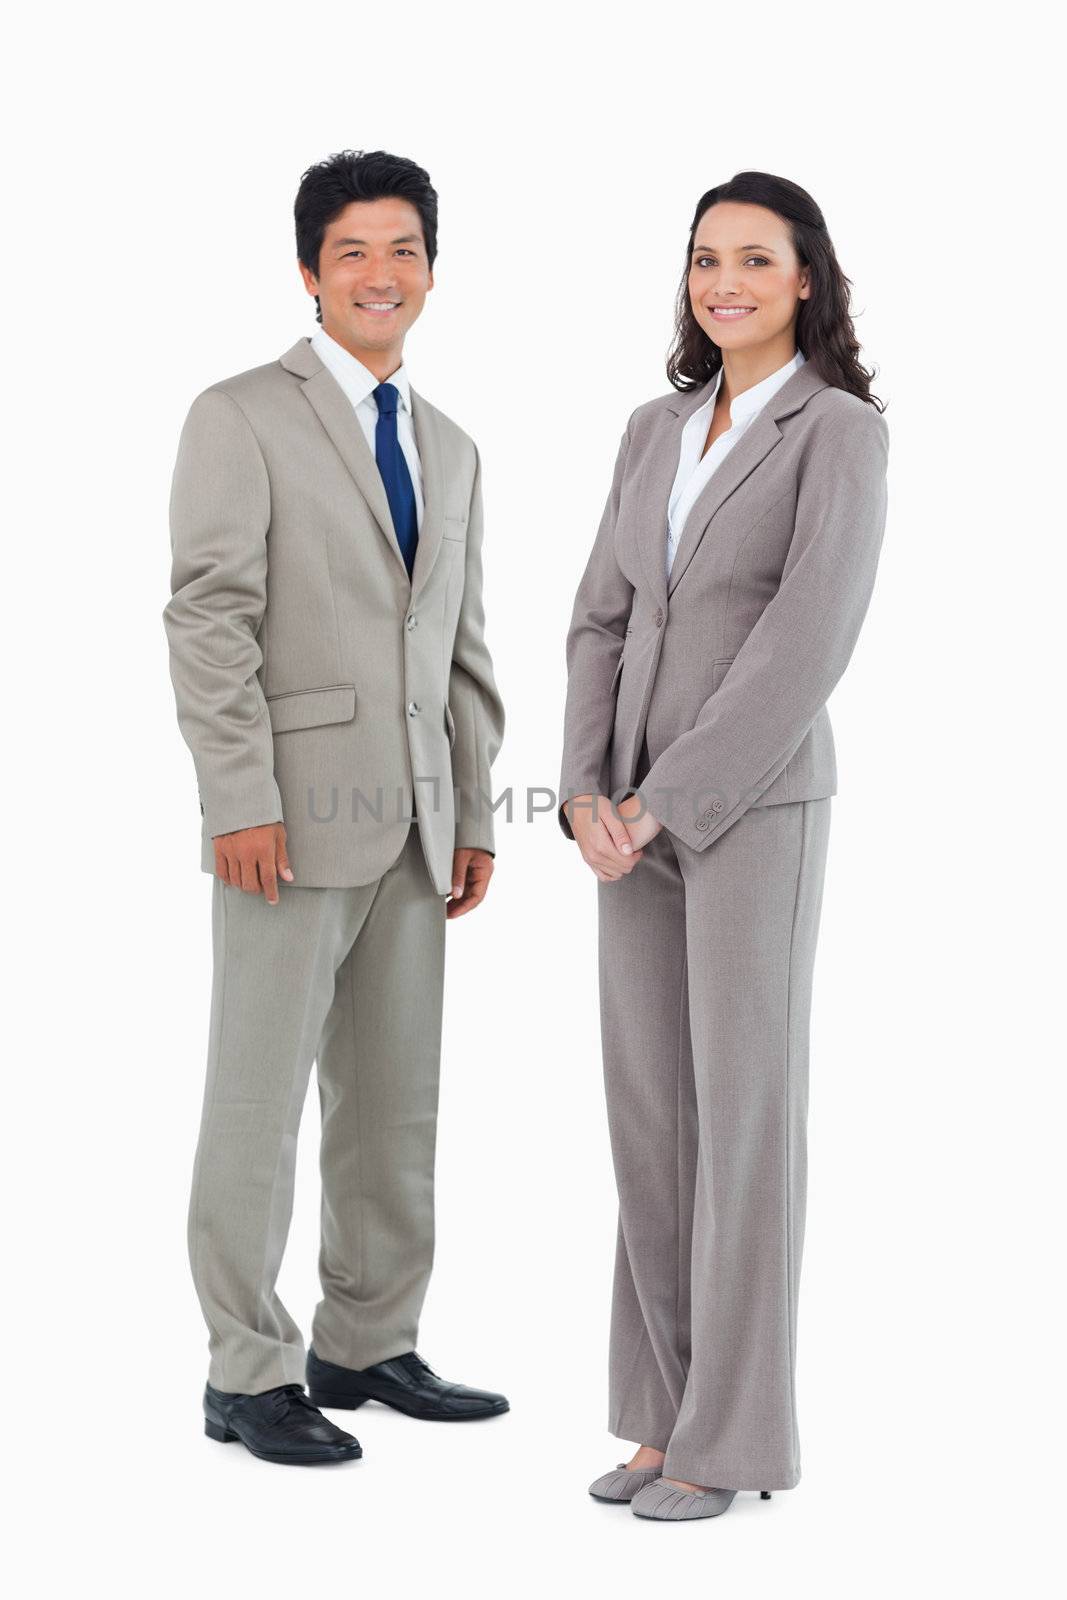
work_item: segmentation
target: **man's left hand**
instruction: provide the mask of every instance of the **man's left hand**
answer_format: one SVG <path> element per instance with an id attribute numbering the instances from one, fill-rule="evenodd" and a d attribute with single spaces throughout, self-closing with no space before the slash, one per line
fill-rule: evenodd
<path id="1" fill-rule="evenodd" d="M 454 850 L 452 877 L 452 895 L 446 904 L 446 917 L 450 919 L 460 916 L 473 909 L 483 900 L 494 868 L 494 858 L 488 851 L 477 848 L 462 848 Z"/>

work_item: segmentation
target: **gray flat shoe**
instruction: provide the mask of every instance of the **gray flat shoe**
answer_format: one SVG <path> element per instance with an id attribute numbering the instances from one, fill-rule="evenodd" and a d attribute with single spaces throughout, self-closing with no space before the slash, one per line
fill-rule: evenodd
<path id="1" fill-rule="evenodd" d="M 655 1520 L 692 1520 L 717 1516 L 727 1511 L 738 1491 L 714 1488 L 707 1491 L 684 1491 L 667 1482 L 658 1481 L 649 1484 L 632 1498 L 631 1509 L 634 1515 Z M 770 1498 L 769 1492 L 763 1491 L 763 1497 Z"/>
<path id="2" fill-rule="evenodd" d="M 621 1462 L 615 1470 L 604 1474 L 588 1487 L 590 1495 L 602 1501 L 620 1503 L 630 1502 L 638 1492 L 653 1484 L 660 1475 L 662 1469 L 658 1468 L 630 1470 Z"/>

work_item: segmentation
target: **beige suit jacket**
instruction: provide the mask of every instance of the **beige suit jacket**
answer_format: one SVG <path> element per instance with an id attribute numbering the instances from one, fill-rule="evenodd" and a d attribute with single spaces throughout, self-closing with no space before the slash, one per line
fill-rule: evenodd
<path id="1" fill-rule="evenodd" d="M 374 881 L 397 859 L 415 815 L 436 892 L 449 893 L 454 846 L 494 849 L 489 772 L 503 738 L 504 715 L 484 634 L 480 460 L 474 443 L 459 427 L 412 390 L 413 423 L 422 467 L 425 504 L 413 575 L 409 581 L 376 462 L 345 393 L 303 336 L 280 359 L 213 384 L 194 399 L 181 434 L 171 492 L 172 595 L 163 612 L 180 729 L 193 755 L 202 812 L 201 868 L 214 871 L 213 835 L 284 820 L 295 883 L 306 886 L 350 886 Z"/>
<path id="2" fill-rule="evenodd" d="M 700 852 L 722 835 L 750 806 L 820 798 L 837 793 L 835 749 L 826 701 L 850 659 L 871 595 L 886 521 L 888 428 L 880 412 L 854 395 L 826 383 L 809 360 L 782 385 L 710 478 L 687 518 L 668 582 L 666 571 L 667 508 L 685 421 L 707 398 L 708 386 L 655 399 L 634 411 L 619 449 L 611 491 L 574 606 L 567 642 L 568 686 L 559 798 L 561 827 L 573 837 L 561 803 L 581 793 L 608 794 L 618 801 L 633 786 L 643 739 L 652 765 L 639 789 L 648 808 L 678 839 Z"/>

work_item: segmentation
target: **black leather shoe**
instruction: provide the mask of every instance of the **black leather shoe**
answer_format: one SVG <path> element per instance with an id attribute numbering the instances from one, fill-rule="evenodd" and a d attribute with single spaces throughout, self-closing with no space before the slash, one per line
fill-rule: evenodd
<path id="1" fill-rule="evenodd" d="M 415 1351 L 391 1358 L 359 1372 L 320 1359 L 311 1348 L 307 1358 L 307 1381 L 312 1402 L 325 1408 L 353 1409 L 373 1399 L 413 1417 L 428 1420 L 472 1420 L 501 1414 L 509 1410 L 509 1403 L 503 1395 L 442 1381 Z"/>
<path id="2" fill-rule="evenodd" d="M 288 1384 L 254 1395 L 220 1392 L 207 1383 L 204 1396 L 205 1434 L 218 1442 L 242 1441 L 252 1454 L 264 1460 L 281 1464 L 318 1464 L 359 1459 L 363 1453 L 357 1440 L 324 1417 L 298 1384 Z"/>

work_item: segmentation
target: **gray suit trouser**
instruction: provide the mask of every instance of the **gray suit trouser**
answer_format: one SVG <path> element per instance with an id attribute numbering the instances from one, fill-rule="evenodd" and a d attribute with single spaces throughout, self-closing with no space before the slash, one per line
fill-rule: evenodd
<path id="1" fill-rule="evenodd" d="M 357 1370 L 413 1348 L 433 1255 L 433 1187 L 447 903 L 430 881 L 416 825 L 398 858 L 378 880 L 358 887 L 314 888 L 280 883 L 276 906 L 214 878 L 212 910 L 214 965 L 206 1089 L 189 1212 L 189 1253 L 197 1292 L 210 1332 L 210 1383 L 223 1391 L 253 1393 L 305 1378 L 302 1334 L 275 1289 L 291 1218 L 298 1128 L 312 1062 L 317 1061 L 321 1117 L 321 1298 L 314 1315 L 311 1337 L 318 1355 Z"/>
<path id="2" fill-rule="evenodd" d="M 809 1012 L 830 816 L 830 799 L 749 808 L 711 847 L 697 853 L 663 829 L 630 875 L 598 887 L 602 1040 L 609 1126 L 619 1197 L 619 1219 L 609 1358 L 610 1432 L 666 1452 L 664 1475 L 710 1487 L 774 1490 L 794 1487 L 801 1475 L 795 1383 L 797 1299 L 805 1220 Z"/>

